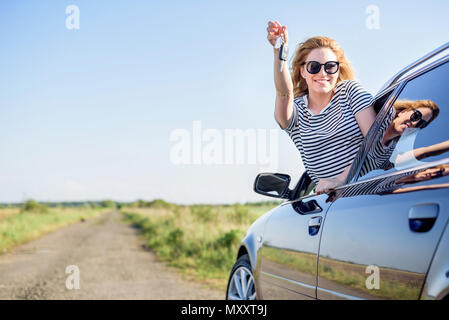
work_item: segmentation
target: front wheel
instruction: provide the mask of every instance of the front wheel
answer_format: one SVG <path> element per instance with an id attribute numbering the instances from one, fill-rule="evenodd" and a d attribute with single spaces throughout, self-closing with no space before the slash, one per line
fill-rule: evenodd
<path id="1" fill-rule="evenodd" d="M 256 300 L 256 294 L 255 283 L 248 255 L 246 254 L 238 259 L 232 269 L 228 282 L 226 296 L 226 300 Z"/>

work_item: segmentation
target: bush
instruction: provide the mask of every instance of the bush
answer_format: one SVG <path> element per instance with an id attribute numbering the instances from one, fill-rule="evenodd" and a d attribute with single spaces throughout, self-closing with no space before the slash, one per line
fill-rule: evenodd
<path id="1" fill-rule="evenodd" d="M 164 200 L 160 199 L 156 199 L 150 202 L 149 201 L 148 207 L 158 209 L 171 209 L 175 206 L 173 204 L 169 203 Z"/>
<path id="2" fill-rule="evenodd" d="M 234 211 L 232 215 L 233 221 L 239 224 L 242 224 L 247 222 L 249 218 L 249 214 L 248 208 L 240 204 L 235 204 L 233 210 L 234 208 Z"/>
<path id="3" fill-rule="evenodd" d="M 115 209 L 116 207 L 116 203 L 114 201 L 110 200 L 105 200 L 101 202 L 101 206 L 105 208 L 111 208 Z"/>
<path id="4" fill-rule="evenodd" d="M 202 205 L 193 205 L 195 206 L 191 206 L 191 212 L 192 214 L 198 222 L 203 222 L 207 223 L 208 222 L 215 221 L 217 218 L 217 216 L 210 206 Z"/>
<path id="5" fill-rule="evenodd" d="M 171 249 L 171 256 L 174 258 L 179 257 L 180 255 L 183 251 L 183 241 L 184 233 L 182 229 L 176 228 L 168 234 L 167 240 L 167 244 Z"/>
<path id="6" fill-rule="evenodd" d="M 216 240 L 215 245 L 216 248 L 222 248 L 231 249 L 234 245 L 239 243 L 240 241 L 240 237 L 239 230 L 234 229 L 227 232 L 225 233 Z"/>
<path id="7" fill-rule="evenodd" d="M 149 202 L 139 199 L 140 200 L 136 200 L 138 201 L 132 203 L 131 206 L 132 207 L 141 208 L 145 208 L 149 206 Z"/>
<path id="8" fill-rule="evenodd" d="M 31 199 L 27 201 L 26 202 L 21 210 L 21 212 L 25 212 L 44 213 L 48 213 L 49 211 L 48 207 L 45 205 L 41 204 L 34 200 Z"/>
<path id="9" fill-rule="evenodd" d="M 135 202 L 131 204 L 131 207 L 144 208 L 164 209 L 167 209 L 171 210 L 175 208 L 177 206 L 174 204 L 172 204 L 162 199 L 156 199 L 149 202 L 144 200 L 139 199 Z"/>

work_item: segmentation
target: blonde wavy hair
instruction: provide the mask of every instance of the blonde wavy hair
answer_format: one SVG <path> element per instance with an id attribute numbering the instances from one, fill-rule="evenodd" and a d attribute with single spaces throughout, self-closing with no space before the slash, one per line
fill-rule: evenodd
<path id="1" fill-rule="evenodd" d="M 440 110 L 436 103 L 431 100 L 397 100 L 394 104 L 395 112 L 396 110 L 396 115 L 400 113 L 401 111 L 406 110 L 412 110 L 420 108 L 429 108 L 432 112 L 432 117 L 429 121 L 429 123 L 433 121 L 439 114 Z"/>
<path id="2" fill-rule="evenodd" d="M 308 93 L 308 89 L 306 81 L 301 75 L 300 70 L 308 55 L 313 49 L 320 48 L 328 48 L 332 50 L 336 56 L 340 66 L 339 73 L 337 80 L 337 83 L 344 80 L 350 80 L 354 79 L 354 72 L 352 66 L 345 56 L 343 50 L 336 41 L 330 38 L 322 36 L 318 36 L 307 39 L 305 42 L 299 44 L 296 50 L 292 63 L 292 75 L 291 73 L 294 89 L 294 97 L 296 98 L 304 95 Z"/>

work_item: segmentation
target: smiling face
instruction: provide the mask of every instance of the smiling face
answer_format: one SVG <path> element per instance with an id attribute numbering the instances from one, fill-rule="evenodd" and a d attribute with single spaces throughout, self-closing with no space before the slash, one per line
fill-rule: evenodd
<path id="1" fill-rule="evenodd" d="M 401 111 L 393 121 L 394 129 L 398 134 L 402 134 L 406 128 L 415 128 L 418 123 L 418 121 L 411 121 L 410 118 L 414 111 L 405 109 Z M 417 109 L 421 112 L 422 116 L 422 120 L 423 120 L 429 123 L 432 118 L 433 113 L 431 109 L 425 107 L 421 107 Z"/>
<path id="2" fill-rule="evenodd" d="M 327 74 L 324 70 L 324 66 L 321 66 L 321 70 L 316 74 L 310 74 L 306 69 L 305 65 L 301 67 L 301 75 L 306 81 L 310 95 L 311 93 L 320 94 L 328 94 L 332 92 L 336 85 L 339 73 L 338 71 L 334 74 Z M 323 64 L 329 61 L 338 61 L 338 60 L 335 54 L 331 49 L 324 47 L 318 48 L 312 50 L 308 55 L 305 62 L 313 61 L 317 61 L 322 64 Z"/>

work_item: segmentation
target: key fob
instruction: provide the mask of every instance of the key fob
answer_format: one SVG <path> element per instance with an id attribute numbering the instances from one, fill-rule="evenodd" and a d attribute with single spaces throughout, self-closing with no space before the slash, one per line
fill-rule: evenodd
<path id="1" fill-rule="evenodd" d="M 286 61 L 288 57 L 288 46 L 284 43 L 280 46 L 279 59 L 285 61 Z"/>

